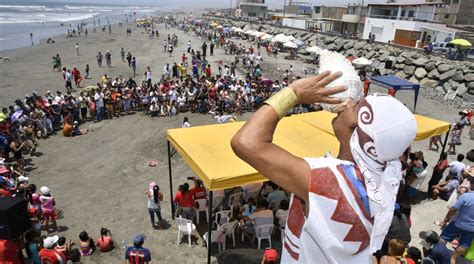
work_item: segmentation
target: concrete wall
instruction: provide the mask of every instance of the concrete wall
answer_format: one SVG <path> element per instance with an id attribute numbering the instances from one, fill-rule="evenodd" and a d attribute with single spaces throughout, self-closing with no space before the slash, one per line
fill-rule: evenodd
<path id="1" fill-rule="evenodd" d="M 366 22 L 365 24 L 362 38 L 367 39 L 370 32 L 376 36 L 375 41 L 383 42 L 387 43 L 390 39 L 390 41 L 394 40 L 395 33 L 397 29 L 408 30 L 413 31 L 420 30 L 416 28 L 416 22 L 403 20 L 377 19 L 379 18 L 366 18 Z"/>
<path id="2" fill-rule="evenodd" d="M 308 20 L 303 19 L 287 18 L 283 18 L 282 23 L 283 26 L 291 27 L 301 29 L 306 29 L 306 21 Z"/>

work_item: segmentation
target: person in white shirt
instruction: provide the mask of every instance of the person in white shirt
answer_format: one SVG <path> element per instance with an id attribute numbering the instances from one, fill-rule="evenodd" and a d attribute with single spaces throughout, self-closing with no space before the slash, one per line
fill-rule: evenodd
<path id="1" fill-rule="evenodd" d="M 160 112 L 160 108 L 155 102 L 151 102 L 151 104 L 149 110 L 151 116 L 154 117 L 158 116 L 158 115 Z"/>
<path id="2" fill-rule="evenodd" d="M 255 235 L 257 231 L 257 228 L 263 225 L 269 225 L 273 224 L 274 220 L 274 216 L 272 211 L 268 209 L 268 202 L 263 199 L 258 201 L 258 208 L 253 213 L 248 216 L 243 216 L 240 228 L 244 235 L 253 243 L 253 239 L 252 235 Z"/>
<path id="3" fill-rule="evenodd" d="M 182 128 L 187 128 L 191 127 L 191 125 L 189 121 L 188 117 L 184 117 L 183 121 Z"/>
<path id="4" fill-rule="evenodd" d="M 462 174 L 466 168 L 466 165 L 463 163 L 462 162 L 464 159 L 464 155 L 462 154 L 458 154 L 457 159 L 457 160 L 450 163 L 449 164 L 449 174 L 460 179 Z"/>
<path id="5" fill-rule="evenodd" d="M 100 90 L 96 90 L 96 92 L 94 96 L 94 100 L 96 104 L 96 121 L 101 121 L 103 117 L 105 111 L 104 106 L 104 100 L 103 102 L 104 95 Z"/>
<path id="6" fill-rule="evenodd" d="M 285 228 L 288 216 L 289 208 L 289 202 L 286 200 L 282 200 L 280 203 L 279 209 L 275 212 L 275 217 L 278 221 L 280 228 Z"/>

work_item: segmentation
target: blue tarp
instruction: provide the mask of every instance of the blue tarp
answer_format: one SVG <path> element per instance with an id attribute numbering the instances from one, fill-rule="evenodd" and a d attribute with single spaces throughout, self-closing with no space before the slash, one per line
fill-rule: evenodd
<path id="1" fill-rule="evenodd" d="M 372 83 L 383 87 L 388 89 L 393 88 L 396 92 L 399 90 L 414 90 L 415 93 L 414 110 L 415 113 L 416 109 L 417 102 L 420 86 L 419 84 L 413 83 L 404 79 L 399 78 L 393 75 L 386 75 L 382 76 L 377 76 L 370 78 L 370 82 L 372 85 Z"/>

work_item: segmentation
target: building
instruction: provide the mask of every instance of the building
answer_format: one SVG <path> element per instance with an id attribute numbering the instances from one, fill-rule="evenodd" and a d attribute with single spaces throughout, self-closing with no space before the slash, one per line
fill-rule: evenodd
<path id="1" fill-rule="evenodd" d="M 267 5 L 265 4 L 265 0 L 239 0 L 237 3 L 237 8 L 235 12 L 235 16 L 238 17 L 249 17 L 266 18 L 267 13 L 268 9 Z"/>
<path id="2" fill-rule="evenodd" d="M 295 2 L 290 0 L 289 4 L 285 6 L 284 7 L 284 11 L 285 15 L 306 16 L 311 17 L 312 9 L 312 4 L 308 2 Z"/>
<path id="3" fill-rule="evenodd" d="M 401 2 L 403 3 L 368 4 L 368 14 L 365 23 L 363 34 L 363 38 L 367 39 L 370 33 L 376 36 L 374 40 L 388 43 L 389 41 L 396 44 L 414 47 L 422 47 L 430 42 L 442 42 L 449 38 L 453 38 L 458 30 L 453 28 L 450 28 L 436 20 L 436 15 L 442 8 L 446 8 L 446 4 L 442 2 Z"/>
<path id="4" fill-rule="evenodd" d="M 342 18 L 347 12 L 347 7 L 340 7 L 318 6 L 314 6 L 313 9 L 312 18 L 317 21 L 317 24 L 319 24 L 318 30 L 325 32 L 332 31 L 342 32 Z"/>
<path id="5" fill-rule="evenodd" d="M 361 35 L 364 28 L 365 21 L 367 14 L 367 7 L 363 7 L 357 4 L 351 4 L 347 6 L 347 10 L 346 14 L 343 14 L 341 19 L 342 23 L 342 29 L 341 33 L 346 33 L 352 35 Z"/>
<path id="6" fill-rule="evenodd" d="M 474 0 L 443 0 L 442 2 L 446 4 L 446 6 L 440 9 L 436 15 L 436 20 L 444 23 L 451 26 L 459 26 L 474 25 Z"/>

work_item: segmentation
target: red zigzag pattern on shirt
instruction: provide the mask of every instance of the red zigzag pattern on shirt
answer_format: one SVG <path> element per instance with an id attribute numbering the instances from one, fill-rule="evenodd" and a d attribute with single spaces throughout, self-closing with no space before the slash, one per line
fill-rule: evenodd
<path id="1" fill-rule="evenodd" d="M 352 226 L 343 241 L 357 242 L 361 243 L 359 250 L 352 255 L 355 255 L 361 252 L 366 248 L 367 248 L 370 242 L 370 237 L 360 218 L 348 201 L 337 181 L 336 176 L 331 170 L 331 168 L 323 168 L 313 169 L 310 182 L 310 189 L 309 191 L 321 196 L 337 201 L 337 206 L 331 218 L 331 220 L 342 223 L 347 224 Z M 345 173 L 341 174 L 346 177 Z M 360 199 L 359 197 L 355 197 L 356 199 Z M 363 208 L 361 208 L 362 212 Z"/>

